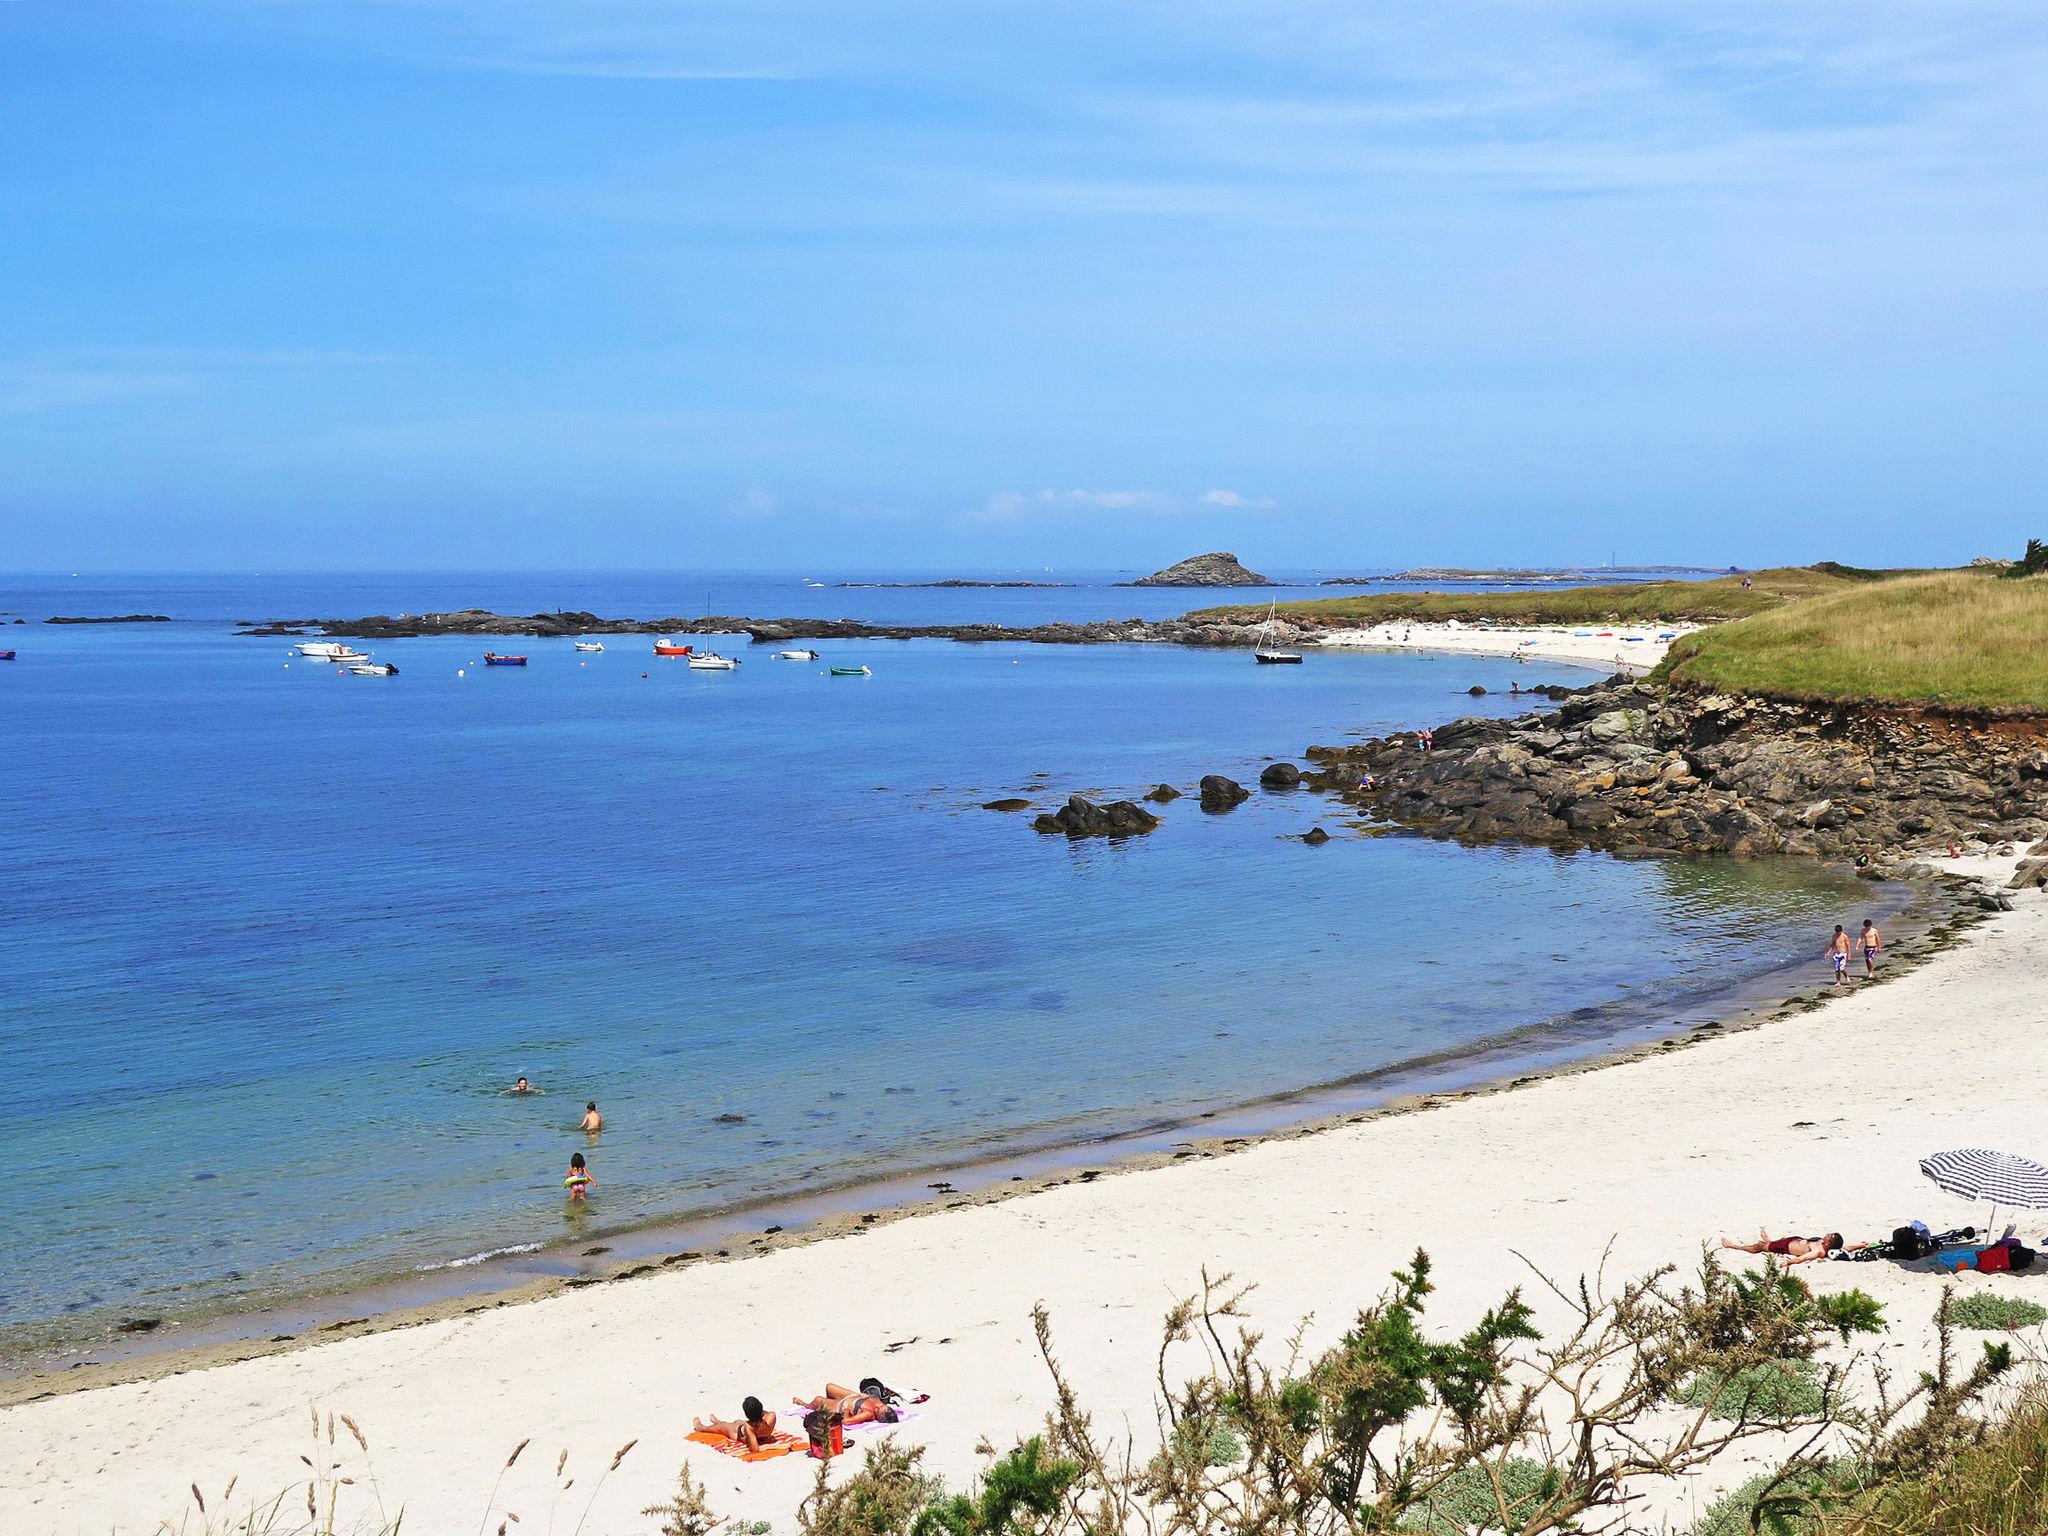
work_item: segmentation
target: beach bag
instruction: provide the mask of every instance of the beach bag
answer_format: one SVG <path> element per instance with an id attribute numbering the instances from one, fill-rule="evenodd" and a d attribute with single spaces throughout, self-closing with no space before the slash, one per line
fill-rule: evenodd
<path id="1" fill-rule="evenodd" d="M 861 1393 L 880 1399 L 883 1403 L 894 1406 L 902 1401 L 901 1394 L 889 1388 L 878 1378 L 871 1376 L 860 1380 L 859 1389 Z"/>
<path id="2" fill-rule="evenodd" d="M 1981 1272 L 1996 1272 L 2009 1270 L 2011 1266 L 2011 1250 L 2002 1245 L 1977 1250 L 1977 1268 Z"/>
<path id="3" fill-rule="evenodd" d="M 2025 1271 L 2031 1268 L 2035 1260 L 2036 1255 L 2034 1250 L 2022 1244 L 2013 1243 L 2008 1246 L 2009 1268 L 2015 1272 Z"/>
<path id="4" fill-rule="evenodd" d="M 823 1409 L 814 1409 L 805 1416 L 803 1423 L 809 1443 L 808 1453 L 813 1459 L 827 1460 L 844 1452 L 844 1431 L 841 1416 Z"/>
<path id="5" fill-rule="evenodd" d="M 1903 1262 L 1909 1262 L 1924 1258 L 1935 1251 L 1936 1246 L 1925 1223 L 1915 1221 L 1894 1230 L 1888 1245 L 1892 1257 Z"/>

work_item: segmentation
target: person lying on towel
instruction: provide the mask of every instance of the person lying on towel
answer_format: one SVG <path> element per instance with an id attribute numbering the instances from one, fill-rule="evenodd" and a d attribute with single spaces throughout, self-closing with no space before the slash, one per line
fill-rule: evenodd
<path id="1" fill-rule="evenodd" d="M 1821 1259 L 1843 1248 L 1844 1240 L 1840 1232 L 1831 1232 L 1819 1237 L 1792 1236 L 1773 1238 L 1760 1229 L 1759 1241 L 1751 1243 L 1737 1243 L 1724 1236 L 1720 1239 L 1722 1249 L 1754 1254 L 1764 1254 L 1782 1258 L 1787 1267 Z"/>
<path id="2" fill-rule="evenodd" d="M 742 1401 L 743 1418 L 729 1421 L 714 1418 L 693 1420 L 693 1432 L 720 1434 L 733 1441 L 744 1445 L 750 1453 L 758 1452 L 775 1436 L 777 1417 L 774 1412 L 765 1410 L 759 1398 L 749 1395 Z"/>
<path id="3" fill-rule="evenodd" d="M 892 1424 L 898 1422 L 899 1414 L 879 1392 L 850 1389 L 828 1382 L 823 1395 L 812 1399 L 792 1398 L 793 1405 L 809 1410 L 822 1410 L 837 1415 L 845 1426 L 873 1422 Z"/>

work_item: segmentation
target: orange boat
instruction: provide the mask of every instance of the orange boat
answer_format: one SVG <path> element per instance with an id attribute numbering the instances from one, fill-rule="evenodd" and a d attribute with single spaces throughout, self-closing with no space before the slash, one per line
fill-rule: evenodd
<path id="1" fill-rule="evenodd" d="M 660 656 L 687 656 L 692 654 L 694 648 L 689 645 L 676 645 L 671 640 L 665 638 L 656 640 L 653 646 L 653 654 Z"/>

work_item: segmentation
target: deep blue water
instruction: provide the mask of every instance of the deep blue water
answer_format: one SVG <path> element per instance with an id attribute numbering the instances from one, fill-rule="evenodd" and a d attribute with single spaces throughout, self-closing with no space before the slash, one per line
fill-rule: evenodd
<path id="1" fill-rule="evenodd" d="M 479 669 L 476 641 L 428 638 L 378 646 L 400 677 L 356 679 L 231 632 L 230 619 L 461 606 L 1005 619 L 1181 612 L 1188 595 L 1145 591 L 823 591 L 751 577 L 705 577 L 0 580 L 0 612 L 173 612 L 171 626 L 0 629 L 21 659 L 0 665 L 0 880 L 0 1132 L 20 1180 L 9 1214 L 0 1360 L 137 1315 L 177 1316 L 405 1271 L 567 1234 L 560 1181 L 585 1099 L 606 1110 L 596 1201 L 574 1234 L 889 1170 L 1105 1130 L 1330 1080 L 1627 996 L 1644 999 L 1809 950 L 1813 925 L 1836 920 L 1844 886 L 1796 866 L 1635 860 L 1354 835 L 1313 796 L 1262 794 L 1225 817 L 1180 800 L 1147 839 L 1070 845 L 978 804 L 999 795 L 1125 794 L 1217 770 L 1250 781 L 1268 755 L 1513 703 L 1464 696 L 1472 682 L 1583 681 L 1566 669 L 1423 656 L 1315 655 L 1300 669 L 1256 668 L 1244 654 L 1149 647 L 835 645 L 821 664 L 776 662 L 755 648 L 736 674 L 691 673 L 625 636 L 587 659 L 562 642 L 521 640 L 525 671 Z M 1320 820 L 1341 835 L 1318 850 L 1291 837 Z M 512 1100 L 499 1091 L 523 1072 L 548 1094 Z M 872 679 L 828 679 L 832 661 L 868 662 Z"/>

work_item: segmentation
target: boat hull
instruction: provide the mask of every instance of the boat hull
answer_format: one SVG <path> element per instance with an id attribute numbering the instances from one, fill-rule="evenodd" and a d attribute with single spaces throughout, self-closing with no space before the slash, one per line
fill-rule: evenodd
<path id="1" fill-rule="evenodd" d="M 1290 653 L 1262 653 L 1255 653 L 1255 660 L 1261 665 L 1300 665 L 1303 660 L 1302 655 Z"/>
<path id="2" fill-rule="evenodd" d="M 528 660 L 526 656 L 505 656 L 485 655 L 484 660 L 485 666 L 504 667 L 526 667 Z"/>

